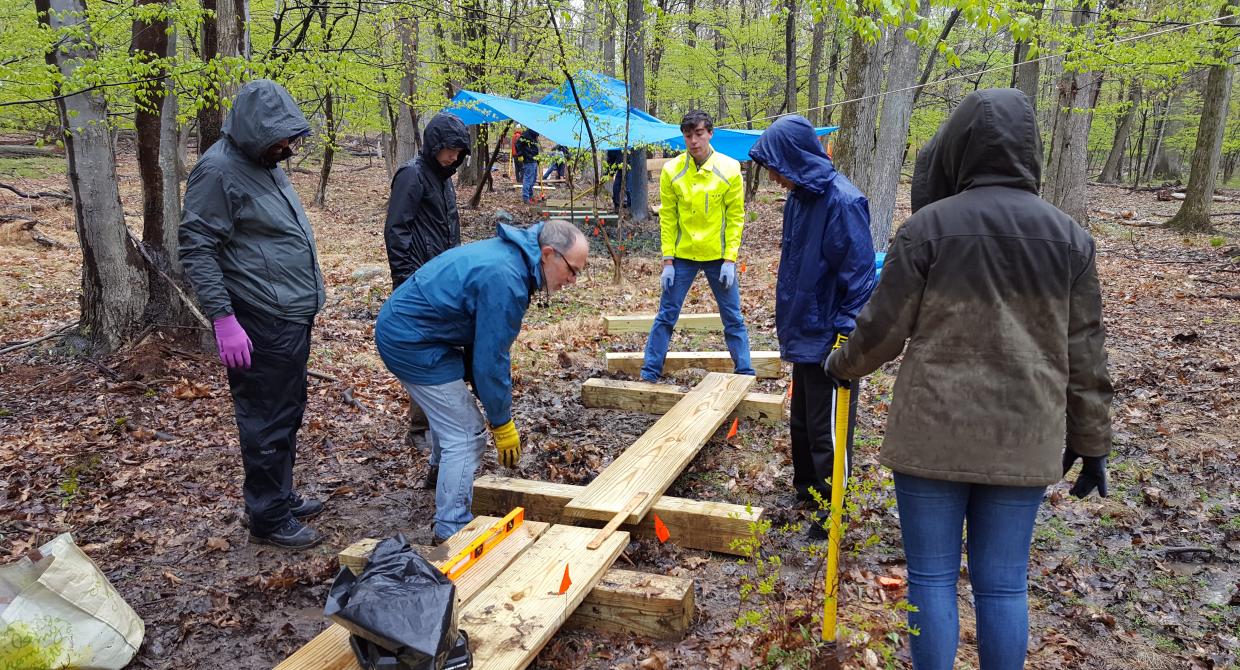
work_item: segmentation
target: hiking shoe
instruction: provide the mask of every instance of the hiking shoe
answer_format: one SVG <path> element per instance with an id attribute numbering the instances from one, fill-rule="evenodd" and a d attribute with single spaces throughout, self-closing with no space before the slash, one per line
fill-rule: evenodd
<path id="1" fill-rule="evenodd" d="M 273 545 L 279 547 L 297 550 L 307 549 L 316 545 L 322 541 L 322 537 L 316 530 L 291 517 L 279 527 L 269 533 L 260 534 L 251 530 L 250 539 L 253 543 Z"/>
<path id="2" fill-rule="evenodd" d="M 829 517 L 824 515 L 814 514 L 810 518 L 806 535 L 809 540 L 813 542 L 818 542 L 825 541 L 829 539 L 828 527 L 830 522 Z"/>
<path id="3" fill-rule="evenodd" d="M 432 532 L 432 546 L 436 547 L 441 545 L 448 541 L 448 538 L 441 538 L 437 533 Z"/>
<path id="4" fill-rule="evenodd" d="M 293 517 L 300 520 L 307 520 L 313 518 L 321 513 L 324 509 L 324 503 L 316 499 L 304 498 L 297 493 L 293 493 L 290 499 L 290 511 Z"/>
<path id="5" fill-rule="evenodd" d="M 437 483 L 439 472 L 438 466 L 429 466 L 428 471 L 422 483 L 422 489 L 427 490 L 433 490 L 437 488 Z"/>

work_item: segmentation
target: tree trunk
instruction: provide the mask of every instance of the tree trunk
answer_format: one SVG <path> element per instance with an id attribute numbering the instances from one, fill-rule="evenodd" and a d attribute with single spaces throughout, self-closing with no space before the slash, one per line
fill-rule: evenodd
<path id="1" fill-rule="evenodd" d="M 724 71 L 725 57 L 723 31 L 719 25 L 713 30 L 715 63 L 716 103 L 715 123 L 720 123 L 726 116 L 727 110 L 725 69 Z M 720 24 L 727 13 L 727 0 L 716 0 L 717 15 L 714 20 Z"/>
<path id="2" fill-rule="evenodd" d="M 1040 70 L 1040 61 L 1028 59 L 1028 55 L 1031 47 L 1030 41 L 1017 40 L 1014 49 L 1014 66 L 1010 84 L 1012 88 L 1017 88 L 1026 94 L 1034 108 L 1036 115 L 1038 96 L 1038 90 Z M 1035 20 L 1040 20 L 1042 12 L 1042 3 L 1038 2 L 1033 12 Z M 958 16 L 959 10 L 955 10 Z"/>
<path id="3" fill-rule="evenodd" d="M 882 51 L 883 37 L 870 46 L 859 34 L 854 34 L 851 41 L 844 93 L 845 100 L 853 101 L 841 105 L 840 131 L 834 146 L 835 164 L 838 170 L 857 186 L 863 193 L 868 193 L 870 184 L 870 168 L 873 158 L 876 139 L 875 135 L 878 109 L 877 98 L 880 89 L 883 66 Z"/>
<path id="4" fill-rule="evenodd" d="M 817 112 L 817 122 L 829 126 L 835 109 L 832 105 L 838 76 L 840 51 L 838 25 L 833 31 L 832 38 L 832 49 L 828 64 L 828 77 L 823 98 L 822 108 Z"/>
<path id="5" fill-rule="evenodd" d="M 784 94 L 784 110 L 788 113 L 794 113 L 798 110 L 797 99 L 797 51 L 796 40 L 797 18 L 797 5 L 796 0 L 784 0 L 787 13 L 785 28 L 785 71 Z"/>
<path id="6" fill-rule="evenodd" d="M 202 156 L 220 137 L 223 120 L 223 108 L 221 102 L 221 92 L 218 85 L 209 82 L 202 94 L 203 105 L 198 112 L 198 155 Z M 203 15 L 201 30 L 201 60 L 205 63 L 214 60 L 220 54 L 218 21 L 217 0 L 201 0 L 202 8 L 212 13 Z M 230 0 L 224 0 L 225 4 Z"/>
<path id="7" fill-rule="evenodd" d="M 1205 90 L 1185 200 L 1177 214 L 1167 223 L 1168 227 L 1183 232 L 1204 232 L 1214 230 L 1209 220 L 1230 100 L 1234 66 L 1231 51 L 1220 41 L 1215 56 L 1221 61 L 1210 68 Z M 1220 12 L 1220 26 L 1235 26 L 1234 10 L 1240 4 L 1240 0 L 1228 0 Z"/>
<path id="8" fill-rule="evenodd" d="M 324 115 L 324 126 L 325 138 L 319 182 L 313 202 L 314 207 L 325 207 L 326 194 L 334 158 L 334 154 L 337 143 L 337 122 L 334 112 L 334 95 L 329 87 L 324 97 L 323 111 Z"/>
<path id="9" fill-rule="evenodd" d="M 170 259 L 170 263 L 175 271 L 169 276 L 180 277 L 180 268 L 177 259 L 179 251 L 178 230 L 181 210 L 180 197 L 180 184 L 181 174 L 184 170 L 180 148 L 181 131 L 177 119 L 179 107 L 172 81 L 166 80 L 161 120 L 159 160 L 163 179 L 163 207 L 165 224 L 161 241 L 144 236 L 144 242 L 158 248 Z M 175 29 L 168 37 L 168 55 L 176 55 L 178 33 Z"/>
<path id="10" fill-rule="evenodd" d="M 614 78 L 616 74 L 616 41 L 615 37 L 617 28 L 617 23 L 616 14 L 611 3 L 607 3 L 606 8 L 607 16 L 604 38 L 602 42 L 604 73 Z"/>
<path id="11" fill-rule="evenodd" d="M 626 20 L 627 82 L 630 107 L 645 111 L 647 103 L 647 94 L 644 68 L 645 64 L 645 48 L 644 11 L 643 0 L 626 0 Z M 642 223 L 648 219 L 646 151 L 642 150 L 630 152 L 628 168 L 631 173 L 631 204 L 630 215 L 635 222 Z"/>
<path id="12" fill-rule="evenodd" d="M 417 92 L 419 22 L 416 17 L 398 19 L 397 28 L 401 43 L 403 70 L 400 86 L 400 97 L 397 108 L 397 119 L 394 130 L 396 148 L 394 161 L 397 167 L 412 159 L 417 155 L 420 145 L 417 113 L 413 105 Z"/>
<path id="13" fill-rule="evenodd" d="M 64 137 L 68 167 L 67 175 L 74 206 L 76 228 L 82 251 L 82 289 L 80 317 L 81 328 L 102 351 L 113 351 L 140 327 L 147 298 L 147 283 L 142 258 L 129 241 L 119 194 L 114 155 L 109 139 L 107 105 L 101 91 L 95 90 L 58 99 L 56 103 Z M 86 20 L 86 6 L 82 0 L 35 0 L 40 22 L 64 36 L 57 48 L 47 54 L 47 62 L 69 80 L 81 62 L 95 60 L 97 56 Z M 54 93 L 62 93 L 58 84 Z"/>
<path id="14" fill-rule="evenodd" d="M 1170 94 L 1162 102 L 1161 113 L 1157 101 L 1153 109 L 1154 121 L 1152 132 L 1153 138 L 1144 164 L 1140 170 L 1140 177 L 1136 185 L 1139 186 L 1140 182 L 1151 183 L 1157 160 L 1162 153 L 1163 148 L 1162 144 L 1165 137 L 1171 106 Z"/>
<path id="15" fill-rule="evenodd" d="M 872 238 L 876 251 L 886 251 L 891 234 L 900 176 L 907 143 L 909 126 L 916 92 L 912 87 L 919 74 L 917 66 L 920 59 L 920 48 L 906 38 L 902 30 L 896 30 L 891 37 L 893 44 L 892 54 L 888 60 L 887 91 L 883 101 L 869 191 Z M 930 12 L 929 0 L 921 0 L 920 9 L 924 16 Z"/>
<path id="16" fill-rule="evenodd" d="M 1044 174 L 1045 183 L 1043 193 L 1045 199 L 1066 213 L 1083 226 L 1088 225 L 1088 212 L 1086 186 L 1088 139 L 1096 77 L 1088 71 L 1065 71 L 1059 76 L 1051 136 L 1050 154 Z M 1075 34 L 1082 35 L 1094 19 L 1091 1 L 1078 2 L 1070 20 Z"/>
<path id="17" fill-rule="evenodd" d="M 808 83 L 807 117 L 813 125 L 817 126 L 821 117 L 820 100 L 820 88 L 822 61 L 826 29 L 825 22 L 821 18 L 813 23 L 811 42 L 811 51 L 809 63 Z"/>
<path id="18" fill-rule="evenodd" d="M 1139 79 L 1134 79 L 1130 84 L 1128 105 L 1124 110 L 1117 124 L 1112 145 L 1098 181 L 1105 183 L 1119 183 L 1122 179 L 1122 168 L 1128 140 L 1132 130 L 1137 109 L 1140 103 L 1141 91 L 1141 84 Z"/>

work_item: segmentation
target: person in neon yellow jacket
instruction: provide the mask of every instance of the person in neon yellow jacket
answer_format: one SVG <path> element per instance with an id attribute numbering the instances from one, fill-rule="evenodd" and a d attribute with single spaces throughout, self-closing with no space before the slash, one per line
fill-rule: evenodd
<path id="1" fill-rule="evenodd" d="M 672 332 L 689 289 L 699 271 L 704 272 L 716 300 L 724 328 L 725 338 L 737 374 L 755 374 L 751 364 L 747 331 L 741 313 L 736 267 L 745 218 L 743 180 L 739 162 L 714 151 L 710 144 L 713 133 L 713 121 L 706 112 L 695 110 L 685 115 L 680 126 L 687 148 L 686 152 L 665 164 L 660 175 L 661 210 L 660 219 L 663 266 L 661 277 L 662 292 L 659 309 L 648 338 L 641 375 L 644 381 L 657 381 L 662 371 Z"/>

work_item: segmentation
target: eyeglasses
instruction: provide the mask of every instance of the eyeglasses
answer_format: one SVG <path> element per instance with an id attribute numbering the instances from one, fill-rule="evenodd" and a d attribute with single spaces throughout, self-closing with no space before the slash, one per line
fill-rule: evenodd
<path id="1" fill-rule="evenodd" d="M 579 273 L 583 270 L 576 269 L 572 264 L 568 262 L 565 256 L 559 251 L 555 250 L 557 255 L 561 258 L 568 269 L 571 275 L 574 280 L 578 277 Z"/>

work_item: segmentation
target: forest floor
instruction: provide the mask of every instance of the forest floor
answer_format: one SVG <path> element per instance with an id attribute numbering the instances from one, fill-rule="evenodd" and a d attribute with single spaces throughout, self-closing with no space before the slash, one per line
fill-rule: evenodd
<path id="1" fill-rule="evenodd" d="M 205 332 L 176 340 L 154 333 L 108 357 L 82 357 L 77 339 L 65 336 L 0 356 L 0 559 L 12 559 L 68 530 L 146 622 L 146 639 L 131 668 L 269 668 L 323 629 L 322 606 L 336 567 L 335 553 L 358 539 L 404 533 L 413 542 L 428 542 L 433 494 L 418 487 L 426 468 L 425 454 L 405 446 L 405 394 L 379 360 L 372 342 L 374 316 L 390 290 L 381 232 L 389 184 L 381 162 L 349 157 L 337 163 L 326 208 L 311 208 L 329 300 L 316 322 L 310 367 L 340 381 L 312 378 L 295 477 L 302 493 L 327 499 L 328 511 L 313 523 L 327 540 L 311 552 L 291 553 L 249 544 L 241 516 L 241 471 L 226 377 L 214 355 L 196 345 Z M 1235 668 L 1240 654 L 1240 289 L 1240 216 L 1219 217 L 1215 235 L 1191 236 L 1127 225 L 1140 220 L 1162 221 L 1178 207 L 1146 191 L 1091 186 L 1093 206 L 1123 215 L 1099 215 L 1095 223 L 1115 396 L 1110 498 L 1071 499 L 1064 483 L 1051 487 L 1039 514 L 1031 563 L 1030 668 Z M 540 653 L 534 668 L 800 667 L 818 632 L 822 578 L 821 551 L 792 526 L 807 516 L 793 507 L 787 426 L 745 422 L 731 441 L 720 430 L 669 491 L 669 495 L 762 506 L 774 526 L 759 537 L 764 557 L 779 556 L 784 566 L 778 588 L 740 603 L 742 584 L 756 580 L 754 562 L 642 540 L 626 552 L 635 569 L 695 578 L 698 613 L 685 640 L 663 641 L 563 631 Z M 517 472 L 503 471 L 489 457 L 481 471 L 557 482 L 586 483 L 656 421 L 656 416 L 583 408 L 578 386 L 589 377 L 605 377 L 604 352 L 641 350 L 644 335 L 607 336 L 602 314 L 654 312 L 658 297 L 656 226 L 648 223 L 626 242 L 624 284 L 613 284 L 611 264 L 598 248 L 578 285 L 531 306 L 513 353 L 514 416 L 528 444 Z M 891 363 L 862 385 L 856 476 L 844 568 L 841 620 L 848 630 L 848 668 L 908 668 L 902 608 L 905 574 L 890 474 L 876 460 L 897 363 Z M 35 231 L 0 222 L 0 348 L 56 331 L 77 318 L 80 258 L 69 206 L 0 192 L 0 214 L 19 214 L 40 221 Z M 779 256 L 780 192 L 763 187 L 744 237 L 742 295 L 753 349 L 775 349 L 773 285 Z M 4 161 L 0 180 L 26 192 L 64 190 L 63 166 L 53 161 Z M 463 213 L 467 241 L 492 235 L 492 211 L 502 206 L 527 222 L 535 217 L 501 178 L 504 192 L 486 195 L 483 210 Z M 962 578 L 960 667 L 977 667 L 970 588 Z M 140 186 L 132 153 L 118 166 L 126 211 L 141 211 Z M 721 334 L 676 334 L 676 350 L 723 350 Z M 716 311 L 705 282 L 697 281 L 684 311 Z M 293 181 L 309 203 L 317 175 L 298 171 Z M 784 380 L 760 380 L 755 391 L 786 392 Z M 702 374 L 688 371 L 669 380 L 689 388 Z M 761 613 L 751 625 L 737 621 L 745 609 Z M 907 192 L 896 218 L 907 217 Z"/>

